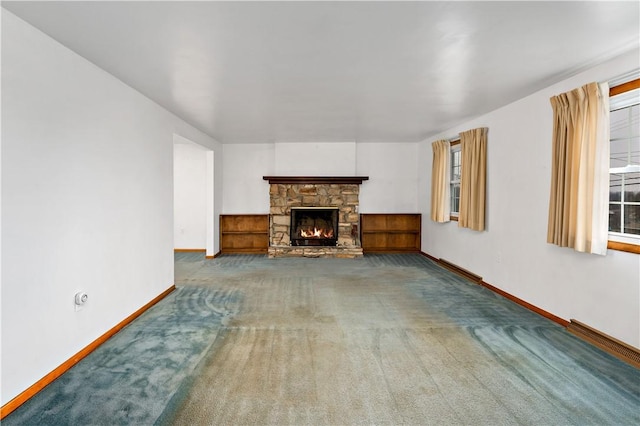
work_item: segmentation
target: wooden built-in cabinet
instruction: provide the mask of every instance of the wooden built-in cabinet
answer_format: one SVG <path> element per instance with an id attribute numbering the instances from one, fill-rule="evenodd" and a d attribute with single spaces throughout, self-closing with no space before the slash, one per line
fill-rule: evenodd
<path id="1" fill-rule="evenodd" d="M 361 240 L 362 247 L 364 252 L 384 252 L 388 253 L 409 252 L 420 252 L 421 248 L 421 214 L 360 214 Z"/>
<path id="2" fill-rule="evenodd" d="M 233 215 L 220 215 L 220 253 L 266 253 L 269 245 L 269 216 L 257 214 L 237 214 Z"/>

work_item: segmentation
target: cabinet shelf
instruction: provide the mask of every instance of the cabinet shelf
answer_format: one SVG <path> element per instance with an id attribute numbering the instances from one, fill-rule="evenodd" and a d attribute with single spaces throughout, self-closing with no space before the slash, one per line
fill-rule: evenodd
<path id="1" fill-rule="evenodd" d="M 237 214 L 235 215 L 220 215 L 220 245 L 222 253 L 267 253 L 269 242 L 269 215 L 243 214 Z"/>
<path id="2" fill-rule="evenodd" d="M 222 234 L 225 235 L 232 235 L 247 234 L 245 235 L 254 234 L 259 234 L 268 235 L 268 231 L 222 231 Z"/>
<path id="3" fill-rule="evenodd" d="M 402 234 L 413 233 L 415 234 L 420 233 L 420 230 L 412 230 L 390 229 L 376 229 L 374 230 L 363 230 L 362 233 L 365 234 L 385 233 L 390 234 Z"/>
<path id="4" fill-rule="evenodd" d="M 421 214 L 360 214 L 361 238 L 362 246 L 364 252 L 392 253 L 411 252 L 420 252 L 421 246 Z"/>

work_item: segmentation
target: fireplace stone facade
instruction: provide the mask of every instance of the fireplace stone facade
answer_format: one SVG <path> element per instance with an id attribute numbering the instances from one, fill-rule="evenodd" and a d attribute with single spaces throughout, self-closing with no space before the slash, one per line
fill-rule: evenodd
<path id="1" fill-rule="evenodd" d="M 286 183 L 276 183 L 270 179 L 270 219 L 269 246 L 268 253 L 269 257 L 299 256 L 310 257 L 342 257 L 353 258 L 362 256 L 362 249 L 360 241 L 358 208 L 359 204 L 359 183 L 302 182 Z M 338 209 L 338 235 L 336 247 L 313 247 L 309 246 L 301 247 L 290 246 L 291 207 L 325 207 Z"/>

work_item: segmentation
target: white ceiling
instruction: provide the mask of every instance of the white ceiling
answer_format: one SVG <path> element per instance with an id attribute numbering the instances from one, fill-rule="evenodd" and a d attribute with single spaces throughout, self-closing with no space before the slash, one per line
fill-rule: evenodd
<path id="1" fill-rule="evenodd" d="M 397 141 L 408 142 L 422 140 L 478 115 L 486 113 L 561 80 L 589 66 L 639 46 L 640 14 L 639 1 L 615 2 L 287 2 L 4 2 L 4 7 L 222 143 L 268 142 Z"/>

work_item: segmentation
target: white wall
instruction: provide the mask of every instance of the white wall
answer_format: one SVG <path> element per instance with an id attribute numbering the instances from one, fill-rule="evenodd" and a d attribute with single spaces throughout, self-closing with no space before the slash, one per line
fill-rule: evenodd
<path id="1" fill-rule="evenodd" d="M 552 114 L 549 98 L 592 81 L 605 81 L 638 67 L 639 55 L 636 51 L 589 70 L 500 109 L 431 138 L 420 146 L 421 169 L 420 182 L 420 209 L 423 214 L 422 250 L 438 258 L 444 258 L 478 274 L 487 282 L 530 303 L 567 320 L 576 319 L 636 347 L 640 347 L 640 255 L 609 250 L 606 257 L 578 253 L 570 249 L 557 247 L 546 243 L 551 156 Z M 461 131 L 478 127 L 488 127 L 487 228 L 486 232 L 476 232 L 458 228 L 456 222 L 437 224 L 429 220 L 431 164 L 432 160 L 431 143 L 437 139 L 454 137 Z"/>
<path id="2" fill-rule="evenodd" d="M 275 143 L 275 174 L 281 176 L 354 176 L 356 167 L 356 142 L 328 143 L 308 143 Z"/>
<path id="3" fill-rule="evenodd" d="M 220 144 L 194 129 L 127 86 L 8 12 L 2 9 L 2 309 L 1 313 L 2 341 L 1 404 L 7 402 L 173 284 L 173 133 L 220 152 Z M 79 289 L 89 294 L 88 304 L 76 313 L 72 299 Z"/>
<path id="4" fill-rule="evenodd" d="M 267 181 L 263 180 L 263 176 L 274 175 L 274 144 L 238 144 L 224 145 L 223 156 L 224 154 L 223 175 L 222 179 L 223 185 L 223 214 L 268 214 L 270 209 L 269 192 L 269 185 Z"/>
<path id="5" fill-rule="evenodd" d="M 219 246 L 220 235 L 217 231 L 216 219 L 219 219 L 219 212 L 215 213 L 217 208 L 216 204 L 217 192 L 222 192 L 216 190 L 215 150 L 207 150 L 205 154 L 206 168 L 206 182 L 205 186 L 206 196 L 205 202 L 206 232 L 205 245 L 207 258 L 213 257 L 217 253 L 216 244 Z"/>
<path id="6" fill-rule="evenodd" d="M 364 181 L 360 189 L 360 213 L 418 213 L 418 143 L 358 143 L 357 148 L 357 176 L 369 176 L 369 181 Z"/>
<path id="7" fill-rule="evenodd" d="M 279 143 L 224 145 L 223 197 L 224 213 L 231 214 L 269 214 L 269 183 L 263 180 L 263 176 L 274 175 L 329 176 L 369 176 L 369 180 L 363 182 L 360 188 L 361 213 L 414 213 L 418 211 L 417 195 L 418 175 L 418 143 L 345 143 L 309 144 L 303 143 L 293 144 L 287 143 L 284 150 Z M 349 160 L 337 166 L 318 167 L 316 164 L 308 169 L 294 169 L 285 168 L 286 160 L 302 155 L 306 146 L 317 150 L 324 150 L 332 145 Z M 351 147 L 355 147 L 356 151 L 351 154 Z M 327 158 L 326 151 L 321 156 Z M 281 165 L 278 170 L 276 163 Z"/>
<path id="8" fill-rule="evenodd" d="M 207 187 L 206 183 L 207 173 L 207 167 L 206 150 L 202 147 L 184 140 L 183 138 L 177 137 L 174 147 L 174 248 L 183 249 L 205 249 L 207 232 Z"/>

